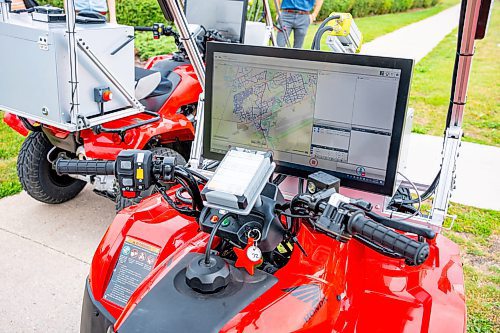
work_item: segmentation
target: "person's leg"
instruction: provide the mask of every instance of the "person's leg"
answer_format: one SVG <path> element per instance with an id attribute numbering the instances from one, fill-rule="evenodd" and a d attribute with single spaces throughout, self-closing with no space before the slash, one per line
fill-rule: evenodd
<path id="1" fill-rule="evenodd" d="M 285 12 L 281 12 L 281 22 L 282 26 L 281 29 L 283 30 L 279 30 L 277 36 L 277 42 L 278 46 L 283 47 L 287 46 L 286 41 L 289 37 L 294 23 L 294 19 L 293 15 L 295 14 Z M 286 32 L 286 36 L 285 38 L 285 34 Z"/>
<path id="2" fill-rule="evenodd" d="M 302 15 L 297 15 L 294 26 L 294 43 L 293 47 L 296 48 L 302 48 L 310 23 L 310 19 L 309 15 L 305 14 L 300 14 Z"/>

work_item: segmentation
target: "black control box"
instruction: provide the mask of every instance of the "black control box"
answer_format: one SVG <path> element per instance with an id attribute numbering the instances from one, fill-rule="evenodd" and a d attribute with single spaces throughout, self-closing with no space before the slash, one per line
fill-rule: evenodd
<path id="1" fill-rule="evenodd" d="M 340 185 L 340 179 L 334 176 L 329 174 L 322 171 L 318 171 L 308 176 L 307 183 L 307 188 L 309 193 L 313 194 L 320 191 L 334 188 L 338 194 L 339 193 Z"/>
<path id="2" fill-rule="evenodd" d="M 147 189 L 153 185 L 153 181 L 151 172 L 153 163 L 153 154 L 151 151 L 143 150 L 123 150 L 118 154 L 116 161 L 116 175 L 121 192 L 127 197 L 135 197 L 142 191 Z"/>

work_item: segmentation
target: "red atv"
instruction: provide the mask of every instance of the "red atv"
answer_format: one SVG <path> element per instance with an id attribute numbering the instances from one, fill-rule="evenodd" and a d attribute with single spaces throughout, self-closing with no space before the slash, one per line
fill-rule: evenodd
<path id="1" fill-rule="evenodd" d="M 107 231 L 95 253 L 85 291 L 81 322 L 81 332 L 307 332 L 465 332 L 465 306 L 463 274 L 457 245 L 430 229 L 380 215 L 380 209 L 363 200 L 355 200 L 337 193 L 339 179 L 320 172 L 309 176 L 307 193 L 292 193 L 289 189 L 297 189 L 297 183 L 289 183 L 279 176 L 271 182 L 264 176 L 258 204 L 246 215 L 207 206 L 209 184 L 202 174 L 176 165 L 175 159 L 165 157 L 154 157 L 148 151 L 122 151 L 116 162 L 63 160 L 56 161 L 56 171 L 65 174 L 115 174 L 120 184 L 130 183 L 126 190 L 137 194 L 137 184 L 144 186 L 157 185 L 158 193 L 119 213 Z M 180 185 L 167 190 L 165 184 L 173 182 Z M 140 169 L 141 179 L 133 179 Z M 284 194 L 293 197 L 288 201 L 284 199 Z M 354 196 L 361 193 L 345 193 Z"/>
<path id="2" fill-rule="evenodd" d="M 152 31 L 155 37 L 170 36 L 174 38 L 179 50 L 173 54 L 157 56 L 149 59 L 144 69 L 136 67 L 136 96 L 139 88 L 140 100 L 148 112 L 112 121 L 91 129 L 86 129 L 73 133 L 35 122 L 6 112 L 4 122 L 22 135 L 27 137 L 21 148 L 17 165 L 19 178 L 24 190 L 36 200 L 46 203 L 55 204 L 67 201 L 75 197 L 85 186 L 87 181 L 94 183 L 96 192 L 117 200 L 117 210 L 129 204 L 128 200 L 117 196 L 113 177 L 74 178 L 67 176 L 59 176 L 52 169 L 51 161 L 62 155 L 80 159 L 114 159 L 122 149 L 148 149 L 167 156 L 175 156 L 180 164 L 185 164 L 189 154 L 194 134 L 193 123 L 199 96 L 202 91 L 201 87 L 180 40 L 178 33 L 160 24 L 156 24 L 151 28 L 135 28 L 140 31 Z M 213 30 L 196 39 L 202 55 L 207 40 L 224 39 Z"/>

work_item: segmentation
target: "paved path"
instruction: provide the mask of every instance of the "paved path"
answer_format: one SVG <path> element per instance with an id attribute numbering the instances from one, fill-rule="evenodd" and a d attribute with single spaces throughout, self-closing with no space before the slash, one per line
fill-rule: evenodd
<path id="1" fill-rule="evenodd" d="M 458 26 L 458 21 L 460 9 L 460 5 L 456 5 L 428 18 L 404 27 L 393 32 L 382 36 L 370 42 L 363 45 L 362 50 L 363 54 L 388 56 L 414 59 L 417 63 L 426 55 L 447 35 Z"/>
<path id="2" fill-rule="evenodd" d="M 0 200 L 0 282 L 1 287 L 0 298 L 0 332 L 79 332 L 79 327 L 83 290 L 93 253 L 106 229 L 114 216 L 114 204 L 109 200 L 96 196 L 88 187 L 76 199 L 61 205 L 48 205 L 37 202 L 24 193 Z"/>
<path id="3" fill-rule="evenodd" d="M 457 163 L 457 171 L 456 188 L 452 193 L 451 201 L 476 207 L 489 209 L 500 210 L 500 201 L 498 198 L 498 188 L 500 188 L 500 177 L 497 176 L 500 169 L 500 148 L 472 143 L 463 142 L 460 150 L 460 154 Z M 439 169 L 441 161 L 441 151 L 443 143 L 443 138 L 434 136 L 411 134 L 410 147 L 408 155 L 406 175 L 414 182 L 422 184 L 430 184 L 434 178 Z"/>

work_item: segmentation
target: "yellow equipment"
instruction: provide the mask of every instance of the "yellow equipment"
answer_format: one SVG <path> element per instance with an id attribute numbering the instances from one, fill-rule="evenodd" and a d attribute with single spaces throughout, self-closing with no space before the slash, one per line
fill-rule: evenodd
<path id="1" fill-rule="evenodd" d="M 321 39 L 326 32 L 328 34 L 325 42 L 333 52 L 342 53 L 359 53 L 361 48 L 363 38 L 361 33 L 354 21 L 351 14 L 347 13 L 334 13 L 336 12 L 330 14 L 330 16 L 322 22 L 315 36 L 313 43 L 313 49 L 320 49 L 320 43 Z"/>

